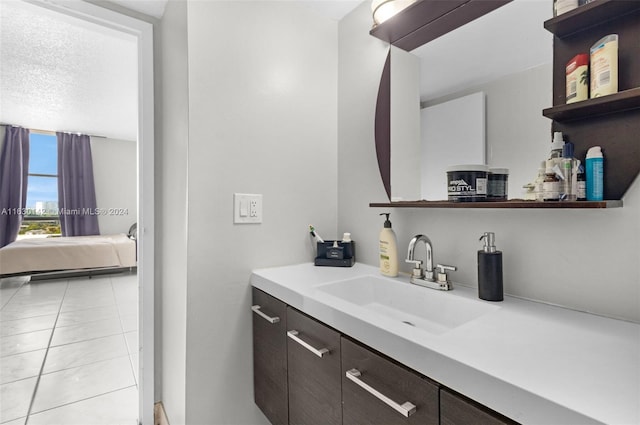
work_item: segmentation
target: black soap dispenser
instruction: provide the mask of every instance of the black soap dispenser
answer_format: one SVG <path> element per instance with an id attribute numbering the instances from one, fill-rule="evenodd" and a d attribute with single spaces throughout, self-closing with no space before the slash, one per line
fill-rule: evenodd
<path id="1" fill-rule="evenodd" d="M 488 301 L 503 301 L 503 277 L 502 252 L 496 250 L 495 241 L 495 234 L 492 232 L 485 232 L 480 238 L 480 240 L 484 239 L 484 245 L 483 249 L 478 251 L 478 284 L 479 298 Z"/>

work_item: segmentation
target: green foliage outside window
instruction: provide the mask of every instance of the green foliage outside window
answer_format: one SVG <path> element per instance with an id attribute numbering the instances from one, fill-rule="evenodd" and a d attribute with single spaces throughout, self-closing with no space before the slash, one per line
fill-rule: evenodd
<path id="1" fill-rule="evenodd" d="M 22 224 L 18 235 L 38 234 L 53 235 L 61 235 L 61 230 L 59 221 L 31 221 L 25 220 Z"/>

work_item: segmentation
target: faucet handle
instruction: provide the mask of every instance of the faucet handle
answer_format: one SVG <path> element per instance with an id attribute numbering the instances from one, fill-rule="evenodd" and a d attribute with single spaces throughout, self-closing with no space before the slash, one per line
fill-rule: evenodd
<path id="1" fill-rule="evenodd" d="M 444 282 L 448 283 L 449 282 L 448 277 L 446 272 L 449 271 L 456 271 L 457 267 L 453 266 L 438 264 L 436 265 L 437 271 L 437 281 L 445 283 Z"/>
<path id="2" fill-rule="evenodd" d="M 417 268 L 421 268 L 422 264 L 422 261 L 420 260 L 416 260 L 407 258 L 405 261 L 407 263 L 414 264 L 414 267 Z"/>
<path id="3" fill-rule="evenodd" d="M 422 262 L 423 261 L 419 260 L 406 259 L 405 262 L 407 263 L 414 264 L 414 268 L 412 270 L 412 277 L 419 278 L 425 277 L 424 276 L 424 271 L 422 268 Z"/>
<path id="4" fill-rule="evenodd" d="M 446 273 L 447 270 L 452 271 L 456 271 L 457 269 L 457 267 L 455 266 L 451 266 L 447 265 L 437 264 L 436 267 L 437 268 L 439 273 Z"/>

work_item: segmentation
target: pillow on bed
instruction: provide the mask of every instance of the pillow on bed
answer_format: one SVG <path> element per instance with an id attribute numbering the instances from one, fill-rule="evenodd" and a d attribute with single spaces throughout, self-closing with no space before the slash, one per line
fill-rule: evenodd
<path id="1" fill-rule="evenodd" d="M 128 237 L 133 240 L 137 240 L 137 223 L 134 223 L 130 228 L 128 232 Z"/>

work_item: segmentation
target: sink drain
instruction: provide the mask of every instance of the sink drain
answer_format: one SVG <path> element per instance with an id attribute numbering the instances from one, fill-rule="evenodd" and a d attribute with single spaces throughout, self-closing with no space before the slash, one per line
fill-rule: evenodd
<path id="1" fill-rule="evenodd" d="M 416 326 L 412 323 L 408 321 L 402 321 L 402 323 L 415 327 Z"/>

